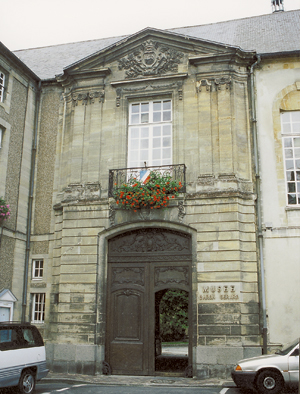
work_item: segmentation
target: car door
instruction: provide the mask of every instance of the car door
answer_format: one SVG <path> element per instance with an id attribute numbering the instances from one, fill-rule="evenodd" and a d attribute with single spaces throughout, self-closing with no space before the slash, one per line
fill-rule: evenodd
<path id="1" fill-rule="evenodd" d="M 294 349 L 294 350 L 289 357 L 289 373 L 290 383 L 293 384 L 298 384 L 299 382 L 299 344 L 298 347 Z"/>

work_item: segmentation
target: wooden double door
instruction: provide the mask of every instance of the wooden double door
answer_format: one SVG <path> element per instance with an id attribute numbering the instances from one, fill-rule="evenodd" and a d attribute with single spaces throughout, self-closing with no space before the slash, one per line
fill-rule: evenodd
<path id="1" fill-rule="evenodd" d="M 113 374 L 136 375 L 155 375 L 155 351 L 158 338 L 158 326 L 157 305 L 155 305 L 155 295 L 165 289 L 181 289 L 190 293 L 191 260 L 190 249 L 190 238 L 184 234 L 168 230 L 149 229 L 132 231 L 112 239 L 109 243 L 108 274 L 107 283 L 107 314 L 106 337 L 106 361 L 109 365 Z"/>

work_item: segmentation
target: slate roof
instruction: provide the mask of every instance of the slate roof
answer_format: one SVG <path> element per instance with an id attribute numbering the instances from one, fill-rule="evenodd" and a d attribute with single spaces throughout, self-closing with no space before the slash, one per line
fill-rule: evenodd
<path id="1" fill-rule="evenodd" d="M 259 54 L 268 54 L 300 50 L 300 10 L 280 12 L 259 16 L 203 25 L 169 29 L 165 31 L 182 35 L 225 44 L 247 50 L 254 50 Z M 110 37 L 109 38 L 65 44 L 31 49 L 14 51 L 14 53 L 22 61 L 36 74 L 43 80 L 52 79 L 57 75 L 62 73 L 64 68 L 82 59 L 108 47 L 128 36 Z"/>

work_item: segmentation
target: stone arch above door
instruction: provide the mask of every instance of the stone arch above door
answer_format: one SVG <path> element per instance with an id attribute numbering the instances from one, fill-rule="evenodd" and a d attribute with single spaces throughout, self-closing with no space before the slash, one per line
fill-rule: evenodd
<path id="1" fill-rule="evenodd" d="M 146 261 L 174 261 L 191 260 L 192 254 L 191 235 L 171 229 L 152 227 L 154 228 L 142 228 L 133 230 L 120 234 L 109 240 L 108 245 L 108 262 L 117 262 L 121 261 L 125 262 L 130 261 L 132 262 L 141 260 Z"/>

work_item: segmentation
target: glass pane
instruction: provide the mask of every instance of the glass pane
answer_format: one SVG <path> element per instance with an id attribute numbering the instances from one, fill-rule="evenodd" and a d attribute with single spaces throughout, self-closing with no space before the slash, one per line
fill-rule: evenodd
<path id="1" fill-rule="evenodd" d="M 164 125 L 163 128 L 163 133 L 164 137 L 166 135 L 170 135 L 171 133 L 171 125 Z"/>
<path id="2" fill-rule="evenodd" d="M 149 129 L 148 127 L 144 127 L 142 128 L 141 129 L 141 138 L 148 138 L 149 136 Z"/>
<path id="3" fill-rule="evenodd" d="M 295 111 L 291 112 L 291 118 L 293 122 L 300 122 L 300 111 Z"/>
<path id="4" fill-rule="evenodd" d="M 160 122 L 161 120 L 161 112 L 154 112 L 153 115 L 153 122 Z"/>
<path id="5" fill-rule="evenodd" d="M 286 149 L 285 152 L 285 158 L 293 158 L 293 150 L 291 149 Z"/>
<path id="6" fill-rule="evenodd" d="M 149 140 L 147 139 L 142 139 L 141 142 L 141 149 L 147 149 L 149 146 Z"/>
<path id="7" fill-rule="evenodd" d="M 300 171 L 296 171 L 296 180 L 299 181 L 300 181 Z"/>
<path id="8" fill-rule="evenodd" d="M 294 123 L 293 126 L 293 133 L 300 133 L 300 123 Z"/>
<path id="9" fill-rule="evenodd" d="M 296 195 L 294 194 L 288 194 L 288 204 L 296 204 Z"/>
<path id="10" fill-rule="evenodd" d="M 290 113 L 288 112 L 283 112 L 281 115 L 282 122 L 285 123 L 289 123 L 290 121 Z"/>
<path id="11" fill-rule="evenodd" d="M 138 138 L 139 138 L 139 129 L 137 128 L 132 128 L 131 130 L 130 137 L 131 135 L 131 139 Z"/>
<path id="12" fill-rule="evenodd" d="M 138 124 L 139 122 L 139 115 L 138 114 L 136 115 L 132 115 L 131 118 L 131 124 Z"/>
<path id="13" fill-rule="evenodd" d="M 288 123 L 284 123 L 282 126 L 282 132 L 285 133 L 290 133 L 291 131 L 291 125 Z"/>
<path id="14" fill-rule="evenodd" d="M 286 169 L 288 170 L 289 169 L 293 169 L 294 168 L 294 164 L 293 160 L 286 160 Z"/>
<path id="15" fill-rule="evenodd" d="M 148 123 L 149 121 L 149 114 L 147 113 L 142 113 L 141 116 L 141 123 Z"/>
<path id="16" fill-rule="evenodd" d="M 300 182 L 297 182 L 297 192 L 300 193 Z"/>
<path id="17" fill-rule="evenodd" d="M 154 138 L 153 141 L 153 148 L 160 148 L 161 146 L 161 139 L 159 138 Z"/>
<path id="18" fill-rule="evenodd" d="M 163 149 L 163 159 L 170 158 L 171 156 L 171 149 L 169 148 L 165 149 Z"/>
<path id="19" fill-rule="evenodd" d="M 158 102 L 154 102 L 153 105 L 153 110 L 156 111 L 161 111 L 161 102 L 160 101 Z"/>
<path id="20" fill-rule="evenodd" d="M 284 147 L 292 147 L 292 138 L 284 138 Z"/>
<path id="21" fill-rule="evenodd" d="M 153 157 L 154 161 L 156 158 L 156 160 L 161 158 L 161 150 L 159 149 L 154 149 L 153 152 Z"/>
<path id="22" fill-rule="evenodd" d="M 294 138 L 294 147 L 300 147 L 300 138 Z"/>
<path id="23" fill-rule="evenodd" d="M 161 126 L 157 126 L 153 128 L 153 135 L 154 137 L 161 136 Z"/>
<path id="24" fill-rule="evenodd" d="M 295 148 L 294 152 L 295 158 L 300 158 L 300 148 Z"/>
<path id="25" fill-rule="evenodd" d="M 300 169 L 300 160 L 296 160 L 295 163 L 295 167 L 296 169 Z"/>
<path id="26" fill-rule="evenodd" d="M 138 104 L 132 104 L 131 108 L 131 112 L 134 113 L 138 113 L 139 111 L 139 109 L 140 105 Z"/>
<path id="27" fill-rule="evenodd" d="M 170 147 L 171 145 L 171 141 L 170 137 L 164 137 L 163 140 L 163 147 Z"/>
<path id="28" fill-rule="evenodd" d="M 135 151 L 131 151 L 130 154 L 130 161 L 137 161 L 139 158 L 139 151 L 137 150 Z"/>
<path id="29" fill-rule="evenodd" d="M 141 112 L 149 112 L 149 103 L 142 103 L 141 106 Z"/>
<path id="30" fill-rule="evenodd" d="M 295 179 L 294 175 L 294 171 L 290 172 L 289 170 L 288 172 L 286 172 L 287 181 L 294 181 Z"/>
<path id="31" fill-rule="evenodd" d="M 141 150 L 140 155 L 140 160 L 143 161 L 147 161 L 148 159 L 148 150 Z"/>
<path id="32" fill-rule="evenodd" d="M 163 112 L 163 121 L 170 121 L 171 119 L 171 112 L 169 111 L 165 112 Z"/>
<path id="33" fill-rule="evenodd" d="M 171 100 L 166 100 L 168 101 L 164 101 L 163 104 L 163 109 L 166 110 L 170 110 L 171 108 Z"/>
<path id="34" fill-rule="evenodd" d="M 296 187 L 295 183 L 288 183 L 288 192 L 291 193 L 295 192 L 296 190 L 295 185 Z"/>
<path id="35" fill-rule="evenodd" d="M 139 140 L 137 139 L 132 139 L 131 142 L 131 149 L 138 149 L 139 147 Z"/>

